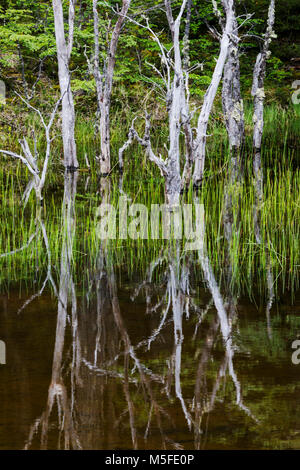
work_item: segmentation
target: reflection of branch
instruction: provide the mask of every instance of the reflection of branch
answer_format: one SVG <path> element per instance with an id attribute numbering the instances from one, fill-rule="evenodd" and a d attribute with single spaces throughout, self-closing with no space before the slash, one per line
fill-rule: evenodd
<path id="1" fill-rule="evenodd" d="M 243 403 L 241 393 L 241 387 L 234 369 L 233 361 L 234 351 L 231 333 L 231 327 L 229 322 L 220 290 L 218 286 L 208 257 L 204 250 L 199 252 L 199 260 L 201 264 L 207 284 L 212 295 L 217 312 L 220 323 L 220 327 L 226 352 L 226 356 L 228 361 L 228 370 L 236 389 L 236 404 L 251 417 L 257 422 L 258 421 L 247 407 Z"/>
<path id="2" fill-rule="evenodd" d="M 195 439 L 195 445 L 196 449 L 200 449 L 201 431 L 201 423 L 204 412 L 208 412 L 206 406 L 201 406 L 201 399 L 204 400 L 203 384 L 204 382 L 206 371 L 211 355 L 214 344 L 218 332 L 219 324 L 218 316 L 214 316 L 209 328 L 202 351 L 196 375 L 195 390 L 194 400 L 193 400 L 195 411 L 194 427 Z"/>
<path id="3" fill-rule="evenodd" d="M 198 320 L 199 319 L 196 325 L 193 337 L 194 340 L 196 338 L 199 327 L 202 323 L 205 317 L 211 308 L 213 303 L 213 302 L 212 298 L 207 304 L 205 308 L 203 309 L 202 310 L 197 307 L 193 301 L 192 304 L 193 308 L 194 306 L 195 312 L 198 316 Z"/>
<path id="4" fill-rule="evenodd" d="M 274 292 L 274 280 L 272 268 L 272 262 L 270 250 L 267 242 L 263 242 L 261 231 L 262 220 L 261 219 L 261 213 L 263 205 L 264 199 L 264 195 L 263 191 L 259 189 L 256 183 L 254 185 L 255 196 L 254 215 L 254 229 L 256 241 L 259 246 L 266 251 L 267 265 L 267 277 L 268 297 L 266 309 L 267 332 L 270 340 L 272 339 L 272 335 L 271 318 L 270 313 L 273 303 L 275 295 Z"/>
<path id="5" fill-rule="evenodd" d="M 47 125 L 40 110 L 34 107 L 24 98 L 17 93 L 16 94 L 27 106 L 30 109 L 37 113 L 43 126 L 45 132 L 46 144 L 45 156 L 41 170 L 38 167 L 37 156 L 38 158 L 36 140 L 34 135 L 34 151 L 31 151 L 26 136 L 18 142 L 20 143 L 23 155 L 10 151 L 0 149 L 0 153 L 20 160 L 26 166 L 33 177 L 25 190 L 24 197 L 26 206 L 26 204 L 32 189 L 35 189 L 37 200 L 42 201 L 42 191 L 45 184 L 46 177 L 50 155 L 52 139 L 51 138 L 51 129 L 59 106 L 63 98 L 64 94 L 58 99 L 50 116 Z"/>
<path id="6" fill-rule="evenodd" d="M 191 429 L 192 421 L 190 414 L 187 409 L 182 393 L 180 376 L 181 372 L 181 361 L 183 337 L 182 324 L 182 319 L 184 311 L 184 294 L 186 293 L 188 286 L 188 282 L 185 276 L 179 280 L 178 266 L 175 265 L 175 260 L 171 259 L 169 266 L 170 274 L 170 281 L 169 279 L 172 302 L 173 317 L 174 329 L 174 344 L 175 350 L 174 354 L 175 368 L 175 387 L 176 395 L 180 402 L 189 428 Z M 189 272 L 185 272 L 186 277 Z"/>
<path id="7" fill-rule="evenodd" d="M 129 354 L 134 363 L 135 367 L 138 370 L 141 382 L 145 388 L 149 397 L 152 406 L 155 414 L 158 427 L 160 430 L 164 448 L 165 448 L 165 437 L 162 429 L 161 418 L 161 407 L 157 403 L 154 397 L 152 389 L 150 383 L 149 379 L 146 374 L 150 373 L 150 379 L 157 378 L 149 369 L 145 368 L 136 355 L 133 347 L 132 347 L 130 339 L 122 318 L 118 300 L 117 295 L 116 283 L 115 281 L 114 272 L 110 266 L 110 271 L 108 274 L 108 281 L 111 300 L 112 309 L 115 321 L 118 328 L 120 332 L 125 347 L 125 351 Z M 135 446 L 136 444 L 134 441 L 133 443 Z M 127 390 L 128 394 L 130 392 Z M 128 401 L 128 395 L 127 398 Z"/>
<path id="8" fill-rule="evenodd" d="M 32 234 L 29 238 L 28 242 L 26 244 L 19 248 L 10 252 L 4 253 L 5 254 L 0 254 L 0 258 L 2 258 L 13 255 L 28 248 L 32 241 L 36 236 L 38 232 L 38 230 L 36 230 L 36 232 Z"/>
<path id="9" fill-rule="evenodd" d="M 42 295 L 48 281 L 50 281 L 54 292 L 57 297 L 57 289 L 54 280 L 52 276 L 51 253 L 49 247 L 48 237 L 44 223 L 42 219 L 41 212 L 41 207 L 38 207 L 36 219 L 35 223 L 37 227 L 34 233 L 29 237 L 28 242 L 21 247 L 15 250 L 0 255 L 0 258 L 2 258 L 13 255 L 26 249 L 30 246 L 31 242 L 36 238 L 39 232 L 42 232 L 43 239 L 47 254 L 48 262 L 47 270 L 47 274 L 45 279 L 40 290 L 29 298 L 18 311 L 17 314 L 21 313 L 33 300 Z"/>
<path id="10" fill-rule="evenodd" d="M 47 270 L 47 274 L 41 288 L 37 293 L 32 295 L 23 305 L 18 311 L 17 313 L 20 314 L 32 301 L 41 296 L 49 280 L 50 281 L 55 295 L 58 296 L 57 288 L 52 275 L 51 253 L 50 251 L 48 238 L 45 226 L 41 216 L 41 208 L 38 208 L 37 218 L 36 222 L 39 226 L 36 231 L 35 235 L 41 230 L 45 247 L 46 248 L 48 263 Z"/>
<path id="11" fill-rule="evenodd" d="M 46 407 L 40 418 L 35 422 L 30 431 L 29 437 L 25 445 L 25 449 L 29 448 L 32 442 L 33 435 L 41 428 L 41 449 L 47 449 L 50 417 L 56 402 L 58 411 L 58 425 L 59 430 L 58 441 L 58 447 L 60 449 L 62 433 L 64 433 L 64 448 L 80 449 L 81 447 L 77 433 L 74 415 L 74 388 L 75 384 L 74 379 L 80 359 L 79 345 L 77 339 L 77 307 L 75 289 L 72 277 L 72 254 L 75 231 L 75 213 L 74 206 L 76 190 L 77 175 L 65 174 L 65 188 L 63 206 L 63 235 L 61 259 L 59 290 L 57 295 L 58 299 L 58 309 L 55 342 L 53 358 L 51 382 L 48 391 L 48 395 Z M 68 390 L 64 383 L 62 374 L 63 362 L 63 354 L 65 342 L 65 333 L 68 313 L 67 310 L 70 295 L 71 293 L 72 312 L 72 343 L 73 351 L 71 381 L 71 398 L 68 397 Z M 48 240 L 44 225 L 40 219 L 41 227 L 48 256 L 48 269 L 47 278 L 52 279 L 51 272 L 51 260 Z"/>
<path id="12" fill-rule="evenodd" d="M 129 378 L 128 376 L 129 358 L 127 353 L 124 358 L 124 384 L 123 386 L 124 392 L 128 406 L 129 418 L 130 422 L 131 436 L 134 450 L 138 449 L 138 445 L 137 438 L 135 423 L 134 411 L 134 407 L 129 390 Z"/>
<path id="13" fill-rule="evenodd" d="M 109 376 L 114 378 L 121 379 L 122 381 L 126 380 L 124 378 L 124 374 L 118 373 L 118 372 L 106 369 L 100 368 L 92 364 L 84 358 L 80 359 L 84 365 L 90 370 L 96 374 L 102 376 Z M 137 379 L 131 378 L 128 380 L 133 383 L 137 383 Z"/>
<path id="14" fill-rule="evenodd" d="M 180 261 L 179 246 L 177 246 L 177 252 L 172 254 L 171 249 L 167 256 L 160 257 L 150 264 L 147 280 L 140 284 L 132 297 L 133 300 L 138 294 L 141 288 L 146 286 L 151 283 L 154 270 L 164 262 L 166 263 L 166 268 L 164 276 L 167 280 L 166 289 L 161 301 L 156 304 L 154 309 L 165 301 L 167 305 L 164 309 L 161 320 L 158 326 L 151 334 L 148 338 L 140 342 L 135 348 L 136 349 L 145 344 L 150 348 L 151 344 L 159 335 L 163 327 L 166 323 L 168 313 L 172 305 L 173 316 L 172 320 L 174 327 L 174 352 L 170 364 L 174 363 L 174 369 L 170 367 L 170 373 L 174 373 L 176 395 L 180 402 L 186 420 L 189 428 L 192 426 L 192 419 L 182 394 L 180 374 L 181 374 L 181 361 L 183 337 L 182 328 L 182 319 L 184 311 L 189 315 L 189 305 L 196 307 L 189 297 L 189 279 L 190 271 L 188 266 L 183 261 L 183 264 L 177 262 L 177 258 Z M 169 390 L 169 383 L 167 382 L 165 387 L 165 391 L 168 396 Z M 147 301 L 147 311 L 150 310 L 148 305 L 149 299 Z"/>

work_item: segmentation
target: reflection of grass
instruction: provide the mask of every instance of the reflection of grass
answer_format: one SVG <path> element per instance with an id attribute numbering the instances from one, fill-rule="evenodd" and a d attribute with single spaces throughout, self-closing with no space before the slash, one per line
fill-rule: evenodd
<path id="1" fill-rule="evenodd" d="M 254 236 L 253 221 L 254 192 L 251 183 L 251 151 L 246 152 L 249 163 L 244 184 L 235 188 L 233 197 L 241 197 L 241 225 L 233 233 L 230 257 L 232 265 L 232 285 L 239 289 L 252 290 L 253 286 L 264 291 L 266 284 L 266 271 L 270 257 L 276 287 L 286 287 L 293 289 L 299 285 L 299 268 L 300 264 L 299 243 L 300 199 L 299 193 L 300 181 L 299 169 L 295 169 L 297 153 L 296 135 L 298 107 L 286 110 L 271 105 L 265 112 L 265 139 L 263 159 L 265 166 L 265 199 L 261 211 L 261 227 L 262 243 L 258 245 Z M 223 232 L 222 217 L 224 206 L 224 188 L 228 157 L 226 149 L 226 137 L 223 125 L 217 115 L 212 118 L 209 133 L 213 135 L 208 141 L 208 155 L 206 169 L 206 181 L 199 196 L 205 207 L 207 249 L 214 268 L 221 280 L 226 262 L 226 245 Z M 18 163 L 2 159 L 0 167 L 0 186 L 1 202 L 0 253 L 14 250 L 23 245 L 34 231 L 35 202 L 33 195 L 24 211 L 22 207 L 21 195 L 28 180 L 27 171 Z M 87 190 L 83 189 L 88 174 L 81 172 L 77 202 L 77 224 L 74 248 L 74 272 L 81 275 L 83 267 L 93 266 L 99 245 L 96 234 L 95 211 L 101 200 L 96 191 L 98 183 L 94 170 Z M 134 146 L 126 156 L 124 180 L 124 190 L 132 201 L 145 204 L 150 208 L 151 203 L 163 203 L 163 186 L 161 177 L 155 166 L 148 162 L 140 149 Z M 52 263 L 58 270 L 61 248 L 61 203 L 63 188 L 63 171 L 59 164 L 60 149 L 56 146 L 45 192 L 44 214 L 52 255 Z M 29 282 L 38 281 L 46 266 L 45 251 L 42 239 L 38 238 L 25 250 L 1 260 L 1 281 L 8 283 L 12 280 L 25 279 Z M 129 239 L 110 242 L 112 262 L 118 267 L 132 273 L 137 271 L 143 273 L 151 261 L 161 253 L 162 240 L 134 241 Z M 84 155 L 86 152 L 93 167 L 96 144 L 91 123 L 80 118 L 77 128 L 78 153 L 83 167 Z M 116 117 L 112 124 L 113 159 L 116 160 L 118 147 L 125 137 L 125 131 Z M 154 128 L 153 147 L 161 148 L 165 135 L 165 129 Z M 116 207 L 119 196 L 117 176 L 115 172 L 112 177 L 111 201 Z M 251 108 L 246 108 L 247 148 L 250 149 L 251 136 L 249 130 L 251 122 Z M 185 202 L 191 202 L 193 196 L 191 191 L 185 197 Z M 237 227 L 237 213 L 233 213 L 233 223 Z M 195 273 L 199 275 L 200 269 L 195 264 Z M 43 141 L 38 139 L 38 144 L 42 149 Z"/>

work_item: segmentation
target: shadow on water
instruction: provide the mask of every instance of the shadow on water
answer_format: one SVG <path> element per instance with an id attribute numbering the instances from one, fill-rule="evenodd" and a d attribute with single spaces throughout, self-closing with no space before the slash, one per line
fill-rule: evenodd
<path id="1" fill-rule="evenodd" d="M 274 299 L 272 265 L 268 262 L 269 295 L 265 317 L 259 308 L 247 299 L 238 297 L 231 288 L 233 268 L 231 260 L 232 233 L 239 230 L 239 220 L 233 217 L 232 206 L 238 204 L 238 195 L 227 198 L 223 218 L 226 247 L 225 286 L 221 288 L 215 276 L 204 241 L 196 260 L 181 248 L 178 243 L 171 246 L 149 265 L 145 278 L 134 283 L 121 276 L 111 261 L 111 248 L 108 242 L 100 241 L 96 261 L 88 271 L 83 291 L 76 292 L 73 261 L 76 220 L 75 206 L 77 174 L 67 174 L 65 180 L 62 215 L 60 272 L 56 283 L 51 267 L 51 255 L 42 212 L 38 209 L 35 236 L 42 235 L 47 257 L 47 274 L 38 292 L 25 299 L 12 292 L 1 297 L 0 323 L 1 337 L 7 344 L 7 365 L 1 367 L 0 448 L 51 449 L 207 449 L 296 448 L 300 446 L 299 389 L 298 369 L 291 361 L 291 344 L 299 332 L 299 301 L 297 297 L 294 308 L 287 302 L 272 308 Z M 254 208 L 257 244 L 262 242 L 258 203 Z M 110 203 L 110 183 L 102 180 L 101 199 Z M 200 283 L 194 272 L 200 265 L 205 283 Z"/>

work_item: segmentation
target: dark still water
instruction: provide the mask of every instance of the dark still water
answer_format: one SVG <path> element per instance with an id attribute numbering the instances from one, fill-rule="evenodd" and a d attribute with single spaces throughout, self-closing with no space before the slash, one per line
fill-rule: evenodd
<path id="1" fill-rule="evenodd" d="M 300 366 L 292 363 L 292 344 L 300 335 L 300 294 L 292 302 L 288 294 L 273 306 L 267 320 L 264 301 L 261 307 L 245 298 L 236 300 L 198 285 L 189 297 L 184 294 L 185 273 L 177 277 L 171 265 L 167 266 L 164 281 L 158 285 L 145 283 L 137 290 L 137 284 L 128 284 L 116 280 L 113 272 L 105 270 L 102 264 L 96 277 L 90 279 L 89 288 L 79 296 L 71 279 L 67 279 L 71 299 L 67 310 L 64 305 L 64 287 L 62 277 L 60 281 L 60 302 L 46 291 L 18 313 L 31 294 L 11 290 L 9 295 L 0 296 L 0 338 L 6 344 L 6 364 L 0 365 L 0 449 L 55 449 L 59 448 L 96 449 L 300 449 Z"/>
<path id="2" fill-rule="evenodd" d="M 298 204 L 291 204 L 295 211 L 281 212 L 278 206 L 270 223 L 262 217 L 262 209 L 250 203 L 248 210 L 239 211 L 243 218 L 234 217 L 228 198 L 221 204 L 207 205 L 206 220 L 196 231 L 200 243 L 190 251 L 175 238 L 165 243 L 159 240 L 144 244 L 139 240 L 101 238 L 95 213 L 99 202 L 92 199 L 89 207 L 85 198 L 76 195 L 76 176 L 69 174 L 65 179 L 62 209 L 53 203 L 52 211 L 40 205 L 30 212 L 27 225 L 20 222 L 22 214 L 11 217 L 11 227 L 2 234 L 0 320 L 0 449 L 252 449 L 300 449 L 300 363 L 292 347 L 300 336 L 299 253 Z M 108 182 L 103 181 L 102 202 L 110 201 L 115 192 L 111 192 Z M 279 224 L 278 218 L 282 212 L 286 218 Z M 249 292 L 248 298 L 240 292 Z"/>

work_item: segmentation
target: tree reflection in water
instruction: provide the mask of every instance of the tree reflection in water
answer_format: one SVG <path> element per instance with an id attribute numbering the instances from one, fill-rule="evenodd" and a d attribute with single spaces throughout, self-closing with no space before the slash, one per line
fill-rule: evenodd
<path id="1" fill-rule="evenodd" d="M 114 268 L 111 262 L 109 242 L 100 242 L 95 269 L 90 268 L 88 286 L 79 302 L 74 283 L 72 257 L 76 227 L 75 204 L 77 174 L 68 174 L 65 181 L 63 208 L 63 230 L 58 298 L 58 311 L 51 381 L 45 410 L 32 425 L 25 448 L 32 448 L 35 439 L 39 439 L 41 448 L 89 449 L 98 448 L 116 448 L 122 441 L 122 434 L 126 428 L 130 428 L 131 448 L 136 449 L 151 446 L 155 437 L 155 448 L 185 448 L 174 430 L 178 421 L 179 407 L 196 449 L 204 448 L 208 427 L 208 419 L 216 404 L 219 392 L 229 376 L 234 386 L 236 406 L 253 419 L 258 421 L 243 401 L 242 387 L 234 366 L 234 355 L 236 347 L 232 333 L 237 321 L 236 299 L 231 292 L 230 237 L 227 237 L 228 251 L 226 288 L 224 298 L 216 280 L 204 243 L 196 262 L 202 268 L 203 276 L 211 297 L 201 309 L 192 286 L 192 277 L 195 261 L 192 256 L 182 251 L 180 245 L 171 246 L 156 260 L 150 264 L 145 280 L 137 286 L 132 294 L 132 306 L 140 297 L 145 298 L 146 318 L 151 318 L 152 331 L 138 340 L 130 331 L 127 318 L 120 302 L 118 285 Z M 189 373 L 195 374 L 190 387 L 185 385 L 184 351 L 189 349 L 192 342 L 199 352 Z M 152 356 L 159 341 L 168 341 L 169 351 L 165 360 L 156 365 Z M 102 200 L 110 202 L 110 184 L 107 179 L 102 179 Z M 214 358 L 214 350 L 222 334 L 222 357 Z M 192 323 L 195 334 L 184 336 L 184 328 Z M 220 363 L 213 373 L 209 370 L 212 360 Z M 154 280 L 156 269 L 160 272 L 160 285 Z M 226 217 L 226 224 L 230 223 L 230 217 Z M 174 331 L 170 337 L 170 327 Z M 138 323 L 144 320 L 137 318 Z"/>
<path id="2" fill-rule="evenodd" d="M 62 243 L 59 288 L 57 292 L 58 304 L 58 309 L 55 342 L 52 369 L 52 377 L 48 392 L 48 397 L 45 410 L 33 425 L 30 431 L 28 440 L 25 445 L 25 449 L 30 448 L 34 436 L 41 428 L 41 448 L 45 450 L 48 446 L 48 435 L 50 431 L 50 419 L 55 403 L 57 407 L 58 429 L 58 440 L 57 447 L 80 449 L 81 447 L 77 432 L 75 405 L 75 393 L 76 383 L 79 377 L 78 373 L 80 365 L 80 343 L 78 337 L 77 303 L 75 287 L 72 274 L 72 260 L 73 246 L 76 226 L 75 209 L 75 201 L 77 182 L 77 173 L 67 173 L 65 177 L 62 219 Z M 69 394 L 64 378 L 64 352 L 67 321 L 71 324 L 72 336 L 71 389 Z M 67 314 L 69 302 L 71 306 L 71 315 Z"/>

